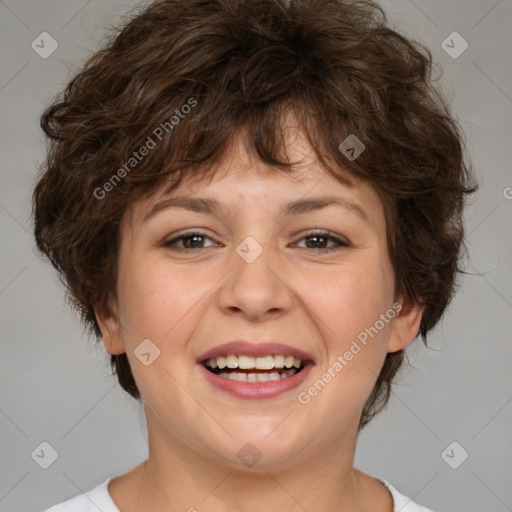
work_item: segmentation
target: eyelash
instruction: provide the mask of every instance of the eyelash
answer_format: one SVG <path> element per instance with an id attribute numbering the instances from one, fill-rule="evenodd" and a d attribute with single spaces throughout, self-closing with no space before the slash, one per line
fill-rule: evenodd
<path id="1" fill-rule="evenodd" d="M 336 237 L 325 231 L 321 231 L 317 232 L 310 232 L 304 235 L 300 240 L 301 241 L 307 238 L 319 237 L 324 238 L 337 244 L 337 247 L 314 249 L 315 248 L 309 250 L 321 251 L 325 253 L 331 252 L 350 247 L 349 243 Z M 205 234 L 197 231 L 190 231 L 192 232 L 187 232 L 171 240 L 164 242 L 164 247 L 171 248 L 171 250 L 188 251 L 196 251 L 202 249 L 207 249 L 207 247 L 200 247 L 195 249 L 187 248 L 172 248 L 172 246 L 176 246 L 176 242 L 187 238 L 191 238 L 195 236 L 212 239 Z"/>

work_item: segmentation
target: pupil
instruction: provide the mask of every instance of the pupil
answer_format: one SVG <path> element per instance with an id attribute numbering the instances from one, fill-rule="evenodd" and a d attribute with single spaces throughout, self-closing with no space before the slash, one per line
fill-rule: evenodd
<path id="1" fill-rule="evenodd" d="M 325 237 L 323 236 L 318 236 L 314 235 L 316 236 L 310 236 L 309 235 L 308 240 L 317 240 L 318 242 L 319 238 L 321 240 L 325 240 Z M 316 248 L 317 246 L 318 245 L 314 244 L 313 248 Z M 323 247 L 323 244 L 322 245 Z"/>
<path id="2" fill-rule="evenodd" d="M 188 247 L 189 243 L 193 238 L 194 239 L 197 241 L 197 239 L 201 239 L 203 237 L 200 235 L 193 235 L 186 237 L 184 240 L 184 244 L 187 248 L 191 248 L 191 247 Z M 196 245 L 192 245 L 192 248 L 194 247 L 196 247 Z"/>

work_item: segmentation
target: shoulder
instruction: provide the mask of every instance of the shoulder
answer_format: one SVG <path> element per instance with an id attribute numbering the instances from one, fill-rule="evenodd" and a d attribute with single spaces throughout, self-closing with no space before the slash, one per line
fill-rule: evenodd
<path id="1" fill-rule="evenodd" d="M 112 478 L 109 478 L 91 490 L 74 497 L 64 502 L 60 503 L 45 510 L 42 512 L 98 512 L 99 509 L 103 512 L 119 512 L 119 510 L 114 503 L 108 492 L 108 484 Z"/>
<path id="2" fill-rule="evenodd" d="M 390 483 L 383 479 L 378 478 L 388 489 L 391 493 L 394 501 L 394 512 L 434 512 L 434 511 L 425 507 L 421 506 L 414 502 L 409 498 L 397 491 Z"/>

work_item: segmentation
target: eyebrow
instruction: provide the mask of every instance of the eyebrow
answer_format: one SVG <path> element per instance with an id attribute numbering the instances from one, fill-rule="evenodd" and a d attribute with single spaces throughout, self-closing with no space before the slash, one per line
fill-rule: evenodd
<path id="1" fill-rule="evenodd" d="M 356 214 L 366 222 L 371 223 L 365 211 L 357 204 L 335 196 L 329 195 L 298 199 L 287 204 L 282 208 L 280 213 L 284 216 L 291 215 L 298 215 L 325 208 L 332 205 L 340 206 Z M 226 205 L 214 199 L 183 196 L 175 196 L 161 201 L 154 205 L 144 216 L 142 222 L 146 222 L 152 217 L 161 211 L 170 208 L 180 208 L 195 212 L 212 214 L 216 215 L 221 214 L 226 214 Z"/>

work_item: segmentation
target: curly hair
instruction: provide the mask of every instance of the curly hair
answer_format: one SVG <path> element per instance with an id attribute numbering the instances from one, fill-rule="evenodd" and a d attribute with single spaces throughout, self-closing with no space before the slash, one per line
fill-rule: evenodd
<path id="1" fill-rule="evenodd" d="M 164 187 L 168 193 L 180 184 L 182 177 L 193 175 L 203 179 L 223 155 L 233 137 L 246 128 L 248 147 L 261 161 L 281 172 L 294 167 L 283 155 L 282 123 L 285 113 L 292 111 L 325 170 L 345 184 L 349 175 L 370 183 L 385 205 L 388 245 L 395 276 L 395 292 L 424 309 L 419 332 L 426 346 L 428 332 L 436 325 L 455 292 L 464 241 L 462 214 L 466 196 L 477 188 L 465 157 L 463 133 L 441 92 L 434 87 L 432 55 L 427 48 L 392 29 L 382 8 L 372 1 L 320 0 L 162 0 L 140 9 L 92 55 L 41 117 L 41 125 L 50 143 L 33 195 L 34 232 L 37 246 L 52 262 L 66 287 L 68 301 L 79 313 L 84 326 L 100 341 L 101 333 L 94 310 L 109 311 L 110 298 L 115 298 L 120 221 L 129 204 Z M 378 379 L 362 411 L 360 429 L 387 404 L 393 379 L 403 361 L 404 351 L 388 353 Z M 122 388 L 135 398 L 141 398 L 125 354 L 111 356 L 110 362 Z M 365 144 L 365 151 L 356 159 L 349 159 L 338 147 L 352 133 Z"/>

